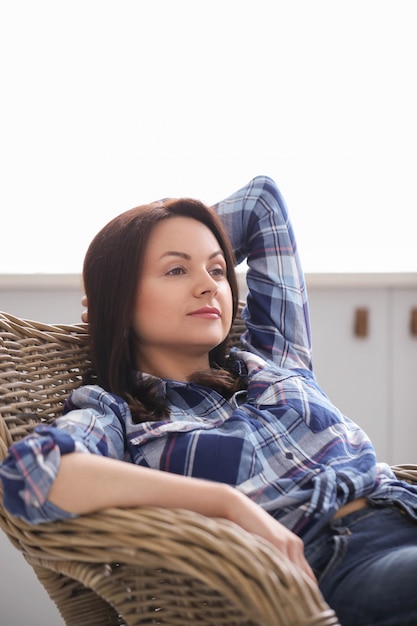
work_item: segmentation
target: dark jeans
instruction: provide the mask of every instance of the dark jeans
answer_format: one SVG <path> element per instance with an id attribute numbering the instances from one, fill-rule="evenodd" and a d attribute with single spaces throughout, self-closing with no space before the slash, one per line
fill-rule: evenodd
<path id="1" fill-rule="evenodd" d="M 390 506 L 385 508 L 365 508 L 332 522 L 319 536 L 305 547 L 305 554 L 318 579 L 320 588 L 327 602 L 335 611 L 343 626 L 417 626 L 417 523 L 396 507 Z"/>

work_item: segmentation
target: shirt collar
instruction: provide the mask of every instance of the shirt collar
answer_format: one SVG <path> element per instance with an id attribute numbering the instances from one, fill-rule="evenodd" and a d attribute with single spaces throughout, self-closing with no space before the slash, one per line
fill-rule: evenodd
<path id="1" fill-rule="evenodd" d="M 188 386 L 188 383 L 178 381 L 163 379 L 153 375 L 139 371 L 134 371 L 133 376 L 134 382 L 136 386 L 140 386 L 143 384 L 153 384 L 153 390 L 156 395 L 158 399 L 165 400 L 167 397 L 169 389 Z"/>

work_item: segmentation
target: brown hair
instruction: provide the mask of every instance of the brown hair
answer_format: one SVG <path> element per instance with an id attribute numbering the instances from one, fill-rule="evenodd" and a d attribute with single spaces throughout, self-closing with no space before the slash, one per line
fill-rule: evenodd
<path id="1" fill-rule="evenodd" d="M 238 299 L 238 290 L 234 266 L 235 262 L 231 244 L 221 221 L 213 210 L 196 199 L 183 198 L 166 200 L 136 207 L 117 216 L 101 229 L 92 241 L 85 256 L 83 270 L 84 287 L 88 300 L 88 311 L 90 354 L 93 370 L 83 382 L 95 382 L 105 389 L 123 398 L 128 402 L 135 420 L 140 421 L 159 419 L 166 415 L 166 409 L 148 384 L 138 387 L 134 379 L 134 344 L 131 323 L 137 288 L 140 278 L 147 242 L 154 227 L 160 221 L 178 216 L 192 218 L 206 225 L 216 238 L 224 254 L 227 268 L 227 277 L 231 287 L 233 302 L 233 320 L 237 311 Z M 209 353 L 212 370 L 193 377 L 226 394 L 233 391 L 233 377 L 224 370 L 227 360 L 226 339 Z"/>

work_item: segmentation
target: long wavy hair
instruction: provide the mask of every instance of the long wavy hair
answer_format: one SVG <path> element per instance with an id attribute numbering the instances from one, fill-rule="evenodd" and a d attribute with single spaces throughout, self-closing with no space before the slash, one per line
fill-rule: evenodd
<path id="1" fill-rule="evenodd" d="M 168 416 L 165 404 L 154 391 L 155 385 L 148 376 L 143 378 L 134 376 L 135 363 L 134 354 L 135 339 L 132 328 L 132 320 L 137 290 L 140 280 L 147 243 L 155 225 L 164 220 L 180 216 L 195 219 L 208 227 L 217 240 L 226 260 L 227 278 L 231 288 L 233 303 L 233 320 L 236 314 L 238 303 L 238 287 L 234 269 L 235 261 L 230 241 L 221 221 L 213 210 L 198 200 L 188 198 L 170 199 L 136 207 L 117 216 L 99 231 L 90 244 L 84 260 L 83 271 L 84 286 L 88 301 L 89 344 L 92 370 L 84 379 L 85 383 L 96 383 L 105 389 L 125 399 L 128 403 L 135 421 L 159 420 Z M 209 352 L 211 371 L 195 374 L 192 380 L 210 386 L 226 396 L 230 395 L 238 385 L 237 380 L 227 368 L 226 339 Z"/>

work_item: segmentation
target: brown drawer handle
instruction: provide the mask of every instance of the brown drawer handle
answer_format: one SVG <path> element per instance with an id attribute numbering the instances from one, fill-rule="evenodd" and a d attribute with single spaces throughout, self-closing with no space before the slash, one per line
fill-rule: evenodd
<path id="1" fill-rule="evenodd" d="M 369 310 L 366 308 L 358 308 L 355 312 L 355 321 L 354 330 L 356 337 L 363 338 L 368 336 L 369 330 Z"/>
<path id="2" fill-rule="evenodd" d="M 417 335 L 417 308 L 413 308 L 411 311 L 411 315 L 410 326 L 411 334 L 416 337 Z"/>

